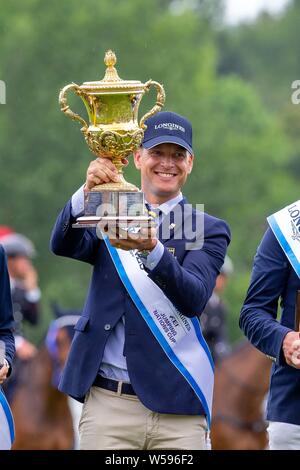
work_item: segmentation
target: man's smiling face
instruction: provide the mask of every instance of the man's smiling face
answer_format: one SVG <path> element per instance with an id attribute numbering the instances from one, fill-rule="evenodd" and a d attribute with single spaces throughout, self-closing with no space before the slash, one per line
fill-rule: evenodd
<path id="1" fill-rule="evenodd" d="M 163 143 L 149 149 L 141 148 L 135 153 L 134 158 L 135 164 L 137 169 L 141 170 L 141 177 L 142 189 L 145 194 L 147 201 L 154 204 L 161 204 L 166 201 L 173 198 L 178 195 L 187 178 L 193 167 L 193 155 L 191 155 L 182 147 L 176 144 L 170 143 Z"/>

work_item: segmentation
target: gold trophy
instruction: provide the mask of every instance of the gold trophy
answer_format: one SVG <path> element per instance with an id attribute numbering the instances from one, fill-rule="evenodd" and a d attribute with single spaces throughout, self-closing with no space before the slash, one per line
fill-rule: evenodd
<path id="1" fill-rule="evenodd" d="M 82 125 L 81 131 L 84 135 L 88 147 L 96 156 L 110 158 L 118 170 L 120 181 L 101 184 L 96 186 L 85 195 L 85 207 L 84 216 L 78 218 L 74 227 L 86 227 L 95 226 L 100 220 L 130 222 L 148 221 L 149 217 L 145 208 L 143 193 L 136 187 L 125 180 L 122 169 L 123 165 L 122 158 L 127 157 L 141 145 L 146 127 L 145 121 L 159 111 L 163 107 L 165 100 L 165 93 L 162 85 L 154 81 L 150 80 L 143 84 L 139 81 L 131 80 L 121 80 L 115 67 L 116 61 L 116 55 L 110 50 L 105 53 L 104 63 L 107 67 L 104 78 L 100 81 L 86 82 L 79 86 L 73 82 L 62 89 L 59 96 L 59 103 L 62 111 L 73 120 L 79 121 Z M 148 91 L 153 84 L 157 91 L 157 100 L 155 106 L 138 121 L 138 108 L 144 93 Z M 73 91 L 83 100 L 88 114 L 89 124 L 80 116 L 72 111 L 68 105 L 66 95 L 68 91 Z"/>

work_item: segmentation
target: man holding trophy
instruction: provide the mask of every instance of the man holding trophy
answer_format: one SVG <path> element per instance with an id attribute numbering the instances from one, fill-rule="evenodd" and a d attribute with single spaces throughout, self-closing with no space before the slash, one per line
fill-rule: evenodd
<path id="1" fill-rule="evenodd" d="M 52 234 L 51 248 L 55 254 L 69 257 L 90 263 L 94 268 L 89 291 L 82 315 L 75 327 L 76 331 L 60 385 L 61 390 L 84 403 L 79 429 L 81 449 L 206 449 L 206 432 L 210 425 L 213 384 L 213 363 L 207 346 L 202 336 L 197 316 L 201 314 L 212 292 L 230 240 L 230 232 L 225 222 L 191 208 L 180 191 L 193 168 L 192 127 L 188 120 L 172 112 L 158 112 L 164 101 L 160 85 L 153 82 L 160 93 L 156 106 L 135 129 L 136 116 L 124 125 L 126 102 L 120 97 L 127 85 L 131 87 L 129 97 L 134 106 L 137 101 L 132 92 L 132 83 L 122 81 L 115 75 L 106 73 L 106 79 L 77 86 L 76 93 L 97 109 L 89 127 L 85 123 L 82 130 L 89 145 L 98 157 L 89 165 L 84 186 L 78 190 L 60 213 Z M 125 181 L 120 171 L 130 140 L 135 139 L 132 151 L 136 168 L 141 172 L 142 193 Z M 62 90 L 61 97 L 62 110 L 75 119 L 67 104 Z M 118 98 L 118 117 L 112 123 L 111 116 Z M 106 116 L 100 116 L 99 108 L 106 109 Z M 116 159 L 117 149 L 124 148 Z M 95 212 L 95 200 L 99 207 Z"/>

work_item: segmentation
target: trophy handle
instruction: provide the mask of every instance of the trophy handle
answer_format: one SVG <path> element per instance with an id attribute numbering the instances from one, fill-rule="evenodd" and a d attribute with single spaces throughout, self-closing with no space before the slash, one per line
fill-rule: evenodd
<path id="1" fill-rule="evenodd" d="M 73 90 L 74 90 L 76 94 L 81 94 L 77 91 L 81 88 L 77 85 L 78 84 L 72 83 L 63 88 L 60 92 L 59 97 L 59 102 L 61 109 L 62 113 L 63 112 L 73 120 L 76 120 L 83 124 L 84 128 L 88 129 L 88 125 L 84 119 L 76 113 L 72 112 L 67 102 L 67 98 L 66 95 L 68 91 Z"/>
<path id="2" fill-rule="evenodd" d="M 149 90 L 152 85 L 156 87 L 157 93 L 157 98 L 155 106 L 141 118 L 140 123 L 140 127 L 145 130 L 147 126 L 144 123 L 147 119 L 151 117 L 158 112 L 159 112 L 164 105 L 165 101 L 165 92 L 163 86 L 157 82 L 152 80 L 150 80 L 145 83 L 145 91 L 149 92 Z"/>

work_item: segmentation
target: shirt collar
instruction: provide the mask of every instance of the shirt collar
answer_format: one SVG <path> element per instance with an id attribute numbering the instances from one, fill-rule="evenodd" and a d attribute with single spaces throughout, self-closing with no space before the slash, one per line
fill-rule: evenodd
<path id="1" fill-rule="evenodd" d="M 154 208 L 159 209 L 163 212 L 164 216 L 165 215 L 169 214 L 172 210 L 183 198 L 183 196 L 181 192 L 178 195 L 171 199 L 156 207 Z"/>

